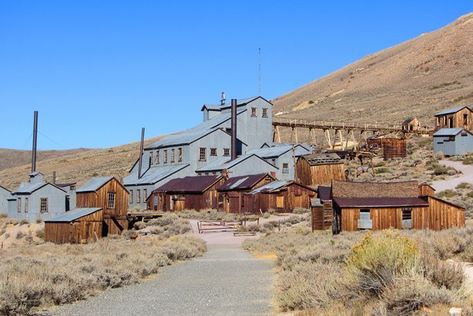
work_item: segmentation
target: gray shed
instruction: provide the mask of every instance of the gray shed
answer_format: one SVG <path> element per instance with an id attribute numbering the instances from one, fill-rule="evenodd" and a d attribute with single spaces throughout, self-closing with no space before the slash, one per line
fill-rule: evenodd
<path id="1" fill-rule="evenodd" d="M 465 129 L 461 128 L 442 128 L 433 134 L 433 149 L 435 153 L 440 152 L 447 156 L 463 155 L 470 152 L 473 152 L 473 134 L 469 131 Z"/>

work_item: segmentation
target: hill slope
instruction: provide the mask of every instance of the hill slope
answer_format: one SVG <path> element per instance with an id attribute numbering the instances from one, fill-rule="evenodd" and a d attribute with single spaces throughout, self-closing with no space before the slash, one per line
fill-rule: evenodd
<path id="1" fill-rule="evenodd" d="M 473 14 L 469 14 L 440 29 L 366 57 L 333 73 L 274 100 L 276 117 L 301 118 L 316 120 L 371 122 L 382 122 L 399 123 L 408 116 L 419 116 L 422 125 L 433 125 L 432 113 L 455 104 L 473 104 Z"/>

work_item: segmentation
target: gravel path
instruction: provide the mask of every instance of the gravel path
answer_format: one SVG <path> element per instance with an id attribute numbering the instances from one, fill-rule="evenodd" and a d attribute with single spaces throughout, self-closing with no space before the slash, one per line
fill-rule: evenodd
<path id="1" fill-rule="evenodd" d="M 93 298 L 73 304 L 63 306 L 52 312 L 52 315 L 88 315 L 116 316 L 123 315 L 263 315 L 271 314 L 272 261 L 255 259 L 238 245 L 223 245 L 211 244 L 207 253 L 202 257 L 166 268 L 160 273 L 156 279 L 132 286 L 106 291 Z"/>
<path id="2" fill-rule="evenodd" d="M 437 181 L 433 182 L 433 186 L 436 190 L 438 192 L 449 189 L 454 189 L 459 184 L 464 182 L 473 184 L 473 165 L 465 165 L 460 161 L 441 160 L 440 163 L 446 166 L 455 168 L 457 170 L 463 173 L 458 177 L 445 180 Z"/>

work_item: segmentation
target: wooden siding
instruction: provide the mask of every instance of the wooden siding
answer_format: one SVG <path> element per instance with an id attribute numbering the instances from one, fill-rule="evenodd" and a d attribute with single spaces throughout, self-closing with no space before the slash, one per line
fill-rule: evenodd
<path id="1" fill-rule="evenodd" d="M 296 163 L 297 179 L 301 184 L 314 187 L 320 185 L 325 185 L 330 184 L 332 180 L 346 181 L 345 167 L 343 163 L 339 163 L 325 164 L 315 165 L 311 166 L 305 158 L 299 158 Z"/>
<path id="2" fill-rule="evenodd" d="M 472 112 L 469 108 L 465 108 L 457 112 L 440 116 L 435 117 L 435 129 L 437 130 L 441 128 L 464 128 L 468 130 L 473 130 L 473 117 Z M 464 124 L 464 115 L 468 116 L 467 117 L 467 124 Z"/>
<path id="3" fill-rule="evenodd" d="M 425 197 L 426 196 L 434 196 L 435 194 L 435 189 L 431 186 L 427 184 L 420 184 L 419 187 L 419 196 Z"/>
<path id="4" fill-rule="evenodd" d="M 325 230 L 332 227 L 333 216 L 333 212 L 332 203 L 330 202 L 326 202 L 324 203 L 319 205 L 315 207 L 312 207 L 311 213 L 312 217 L 312 231 L 317 230 Z"/>
<path id="5" fill-rule="evenodd" d="M 50 242 L 61 243 L 81 243 L 95 240 L 96 236 L 98 238 L 102 237 L 103 221 L 103 211 L 100 210 L 91 214 L 78 219 L 72 222 L 45 222 L 45 240 Z"/>

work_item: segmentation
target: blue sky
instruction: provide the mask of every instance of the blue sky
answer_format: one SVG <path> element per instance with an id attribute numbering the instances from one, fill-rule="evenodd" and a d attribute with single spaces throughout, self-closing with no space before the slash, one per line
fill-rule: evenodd
<path id="1" fill-rule="evenodd" d="M 279 96 L 369 54 L 438 28 L 473 10 L 472 0 L 418 1 L 305 1 L 134 1 L 38 1 L 0 0 L 0 148 L 30 149 L 33 110 L 39 110 L 39 147 L 44 150 L 83 147 L 108 147 L 138 140 L 141 126 L 147 128 L 147 137 L 160 135 L 193 126 L 201 121 L 200 107 L 204 103 L 218 102 L 220 92 L 225 91 L 228 99 L 258 95 L 258 48 L 262 49 L 262 95 L 269 99 Z"/>

